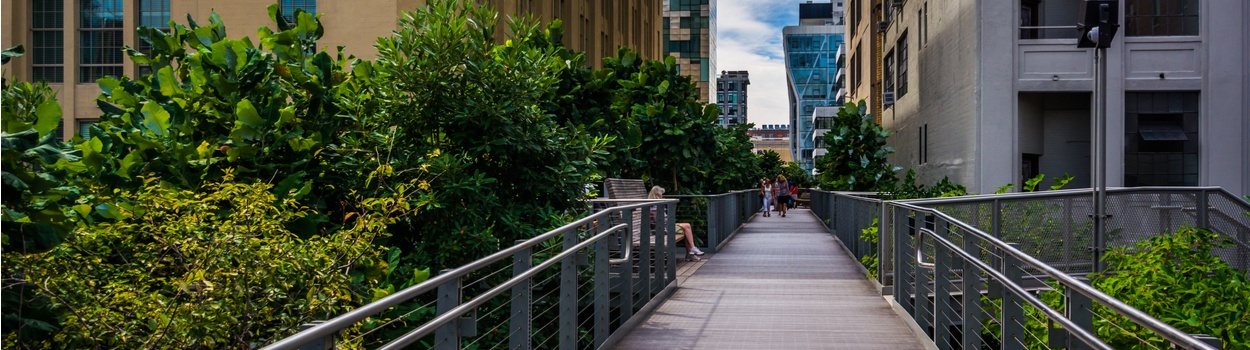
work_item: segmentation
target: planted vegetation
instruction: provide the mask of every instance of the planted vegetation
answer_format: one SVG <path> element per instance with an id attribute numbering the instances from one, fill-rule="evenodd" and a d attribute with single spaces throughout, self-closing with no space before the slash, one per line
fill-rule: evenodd
<path id="1" fill-rule="evenodd" d="M 377 39 L 377 60 L 357 59 L 342 49 L 318 50 L 317 41 L 325 32 L 317 15 L 297 10 L 290 24 L 273 4 L 268 12 L 277 27 L 258 29 L 258 42 L 227 34 L 226 25 L 214 14 L 203 25 L 190 18 L 167 31 L 141 28 L 139 37 L 154 48 L 148 53 L 125 49 L 132 61 L 152 67 L 150 76 L 101 78 L 100 121 L 84 137 L 62 143 L 56 129 L 62 118 L 52 90 L 40 83 L 5 82 L 3 90 L 3 323 L 5 344 L 26 347 L 75 348 L 244 348 L 264 344 L 295 332 L 302 322 L 327 318 L 425 280 L 433 270 L 457 266 L 584 215 L 584 186 L 606 177 L 642 178 L 676 193 L 716 193 L 750 187 L 763 173 L 743 129 L 715 127 L 715 107 L 697 101 L 695 86 L 679 74 L 674 59 L 646 60 L 624 47 L 597 70 L 588 69 L 583 54 L 563 48 L 560 21 L 541 26 L 534 19 L 513 19 L 503 25 L 495 12 L 463 1 L 437 0 L 403 17 L 394 35 Z M 377 328 L 391 321 L 403 325 L 429 313 L 418 305 L 404 305 L 350 329 L 348 346 L 375 344 L 398 333 Z M 508 40 L 496 41 L 497 25 L 508 26 Z"/>

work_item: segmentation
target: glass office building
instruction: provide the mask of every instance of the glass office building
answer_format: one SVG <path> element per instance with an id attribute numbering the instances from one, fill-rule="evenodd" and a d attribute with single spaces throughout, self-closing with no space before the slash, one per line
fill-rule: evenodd
<path id="1" fill-rule="evenodd" d="M 841 16 L 835 16 L 835 12 L 841 8 L 829 3 L 800 4 L 800 25 L 784 27 L 783 38 L 790 104 L 790 124 L 792 129 L 791 148 L 796 162 L 809 173 L 814 169 L 814 159 L 818 145 L 816 140 L 824 135 L 817 135 L 813 113 L 817 107 L 841 106 L 837 94 L 842 80 L 837 78 L 839 72 L 837 53 L 845 41 L 845 28 L 841 22 Z"/>
<path id="2" fill-rule="evenodd" d="M 662 5 L 663 14 L 662 31 L 662 49 L 664 53 L 675 57 L 681 74 L 690 78 L 699 88 L 699 102 L 717 102 L 710 99 L 715 91 L 714 86 L 716 76 L 716 46 L 715 42 L 716 24 L 716 0 L 663 0 Z"/>

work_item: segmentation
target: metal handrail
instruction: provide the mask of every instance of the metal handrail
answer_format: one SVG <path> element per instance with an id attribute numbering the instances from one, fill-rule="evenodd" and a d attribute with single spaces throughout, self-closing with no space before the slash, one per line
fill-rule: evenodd
<path id="1" fill-rule="evenodd" d="M 1074 278 L 996 238 L 989 234 L 944 213 L 940 211 L 907 203 L 897 202 L 886 202 L 887 205 L 897 206 L 911 211 L 932 215 L 958 227 L 993 245 L 997 248 L 1030 266 L 1037 269 L 1071 289 L 1096 301 L 1134 322 L 1157 333 L 1172 342 L 1193 349 L 1217 350 L 1215 348 L 1198 340 L 1168 324 L 1157 319 Z"/>
<path id="2" fill-rule="evenodd" d="M 1002 281 L 1001 285 L 1012 293 L 1021 298 L 1045 314 L 1051 319 L 1058 323 L 1067 331 L 1074 335 L 1087 345 L 1094 348 L 1111 350 L 1113 348 L 1070 320 L 1061 313 L 1052 308 L 1021 286 L 1013 282 L 1006 276 L 978 259 L 959 247 L 949 240 L 928 229 L 920 229 L 917 235 L 917 240 L 926 235 L 932 235 L 936 242 L 959 255 L 964 261 L 972 264 L 978 269 L 985 272 L 993 279 Z M 918 248 L 917 253 L 918 264 L 922 258 L 918 255 L 922 252 Z"/>
<path id="3" fill-rule="evenodd" d="M 484 304 L 492 298 L 502 294 L 516 285 L 534 276 L 542 270 L 549 268 L 560 262 L 564 259 L 575 254 L 580 250 L 589 247 L 604 238 L 620 230 L 628 228 L 628 224 L 618 224 L 601 233 L 595 235 L 571 248 L 567 249 L 536 266 L 532 267 L 526 271 L 470 300 L 452 309 L 395 340 L 380 347 L 381 350 L 394 349 L 402 349 L 426 336 L 455 319 Z"/>
<path id="4" fill-rule="evenodd" d="M 937 267 L 935 263 L 927 263 L 923 261 L 923 238 L 925 233 L 936 236 L 935 232 L 926 228 L 922 228 L 918 230 L 920 233 L 916 235 L 917 242 L 915 251 L 916 257 L 916 261 L 917 265 L 924 269 L 933 270 Z"/>
<path id="5" fill-rule="evenodd" d="M 299 346 L 334 334 L 340 330 L 351 326 L 371 316 L 382 313 L 391 308 L 435 289 L 444 284 L 466 276 L 470 273 L 512 256 L 519 252 L 537 245 L 545 241 L 607 217 L 611 212 L 643 208 L 658 204 L 676 204 L 676 200 L 664 199 L 660 200 L 611 200 L 618 202 L 641 202 L 641 203 L 619 206 L 593 214 L 487 256 L 467 264 L 445 272 L 416 285 L 406 288 L 388 296 L 350 311 L 262 348 L 264 350 L 295 349 Z M 626 242 L 625 246 L 632 246 Z"/>

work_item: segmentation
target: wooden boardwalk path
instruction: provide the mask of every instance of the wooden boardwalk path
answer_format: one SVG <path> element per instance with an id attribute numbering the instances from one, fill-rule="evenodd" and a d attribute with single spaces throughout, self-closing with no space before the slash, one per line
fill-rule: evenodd
<path id="1" fill-rule="evenodd" d="M 796 210 L 784 218 L 776 214 L 771 217 L 756 216 L 719 252 L 684 268 L 685 276 L 676 292 L 617 344 L 617 349 L 926 349 L 924 344 L 911 330 L 857 268 L 858 263 L 844 250 L 808 210 Z"/>

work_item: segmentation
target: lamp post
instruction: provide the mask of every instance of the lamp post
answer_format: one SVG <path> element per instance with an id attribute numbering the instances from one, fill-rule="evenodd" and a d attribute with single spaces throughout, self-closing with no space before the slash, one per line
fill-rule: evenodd
<path id="1" fill-rule="evenodd" d="M 1094 105 L 1092 123 L 1091 161 L 1094 212 L 1093 259 L 1095 271 L 1102 271 L 1105 266 L 1103 256 L 1106 245 L 1106 176 L 1107 171 L 1106 150 L 1107 125 L 1106 104 L 1107 95 L 1106 78 L 1106 50 L 1111 44 L 1119 27 L 1119 0 L 1085 0 L 1077 18 L 1082 21 L 1078 25 L 1079 34 L 1077 47 L 1082 48 L 1095 48 L 1095 70 Z"/>

